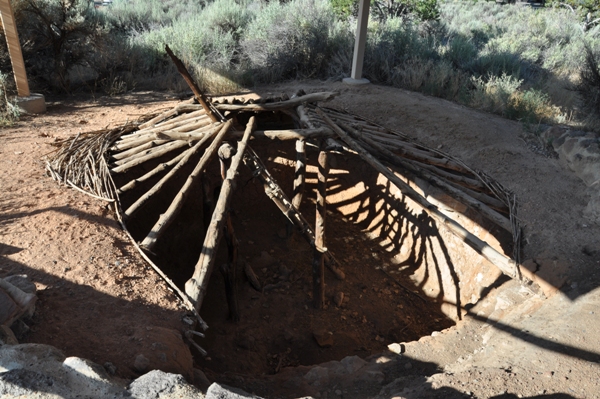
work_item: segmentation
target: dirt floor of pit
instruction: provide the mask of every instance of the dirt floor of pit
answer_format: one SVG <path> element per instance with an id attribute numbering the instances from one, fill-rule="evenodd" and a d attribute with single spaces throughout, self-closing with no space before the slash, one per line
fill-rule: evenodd
<path id="1" fill-rule="evenodd" d="M 181 330 L 183 311 L 177 306 L 173 296 L 134 251 L 105 205 L 75 191 L 57 187 L 44 173 L 41 157 L 52 150 L 51 142 L 80 132 L 117 126 L 153 110 L 177 105 L 178 99 L 157 93 L 138 93 L 116 98 L 78 98 L 48 99 L 48 114 L 23 119 L 14 126 L 0 130 L 0 228 L 0 275 L 28 274 L 40 291 L 37 312 L 25 341 L 54 345 L 69 355 L 84 357 L 101 364 L 113 362 L 119 376 L 129 378 L 138 375 L 132 366 L 136 355 L 147 344 L 137 329 L 155 325 Z M 562 313 L 546 311 L 543 317 L 550 321 L 543 333 L 547 347 L 575 348 L 575 358 L 562 352 L 533 350 L 541 347 L 506 328 L 496 345 L 496 351 L 479 351 L 493 342 L 475 341 L 472 334 L 464 334 L 446 346 L 417 344 L 422 352 L 445 353 L 451 348 L 455 361 L 478 349 L 479 364 L 472 360 L 459 363 L 478 367 L 485 378 L 476 377 L 472 371 L 457 369 L 451 374 L 436 374 L 434 381 L 422 373 L 433 394 L 445 395 L 444 385 L 471 397 L 547 396 L 544 392 L 564 392 L 567 397 L 597 397 L 597 364 L 577 356 L 584 346 L 586 353 L 598 353 L 599 329 L 595 327 L 595 309 L 578 304 L 597 291 L 600 248 L 597 239 L 600 228 L 586 220 L 582 213 L 590 195 L 584 184 L 559 165 L 558 161 L 533 153 L 523 140 L 528 134 L 519 123 L 411 92 L 373 85 L 357 89 L 337 83 L 298 82 L 262 90 L 261 94 L 293 93 L 299 86 L 308 91 L 339 90 L 343 95 L 329 104 L 370 118 L 385 126 L 398 129 L 435 147 L 439 147 L 491 175 L 516 193 L 520 202 L 520 216 L 525 228 L 524 259 L 541 256 L 559 259 L 569 266 L 560 297 Z M 429 360 L 439 367 L 453 360 L 431 356 Z M 525 316 L 519 323 L 519 331 L 533 329 Z M 441 335 L 446 337 L 461 329 L 462 324 Z M 501 347 L 519 343 L 513 351 Z M 501 396 L 502 383 L 509 393 Z M 566 329 L 562 335 L 553 333 L 560 328 Z M 512 364 L 519 369 L 507 370 L 506 366 Z"/>

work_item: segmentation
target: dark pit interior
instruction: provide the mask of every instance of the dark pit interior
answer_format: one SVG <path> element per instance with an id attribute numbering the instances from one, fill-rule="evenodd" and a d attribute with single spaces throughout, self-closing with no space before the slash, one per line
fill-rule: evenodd
<path id="1" fill-rule="evenodd" d="M 287 234 L 288 221 L 265 193 L 262 185 L 242 164 L 231 206 L 232 221 L 239 244 L 239 260 L 248 263 L 257 275 L 264 290 L 260 292 L 251 287 L 240 266 L 237 281 L 241 319 L 238 323 L 230 320 L 222 275 L 218 267 L 227 260 L 226 242 L 221 241 L 218 258 L 200 314 L 209 325 L 205 338 L 197 342 L 209 352 L 208 358 L 195 353 L 196 365 L 217 381 L 220 375 L 258 375 L 275 373 L 287 366 L 311 365 L 355 355 L 363 357 L 384 351 L 390 343 L 411 341 L 453 325 L 461 316 L 461 309 L 479 299 L 480 289 L 467 286 L 484 287 L 497 278 L 497 273 L 481 267 L 481 257 L 440 232 L 426 214 L 397 194 L 395 188 L 354 154 L 330 154 L 326 235 L 326 246 L 335 255 L 346 276 L 344 281 L 337 280 L 326 268 L 326 307 L 321 310 L 313 309 L 311 267 L 314 251 L 299 233 Z M 215 158 L 206 172 L 203 184 L 196 184 L 181 213 L 159 241 L 151 258 L 181 289 L 192 274 L 201 250 L 210 213 L 203 200 L 203 188 L 216 203 L 220 183 L 219 164 Z M 250 144 L 289 197 L 293 188 L 295 152 L 293 141 L 252 140 Z M 199 153 L 176 178 L 126 224 L 135 239 L 140 242 L 172 200 L 199 159 Z M 318 148 L 307 145 L 307 185 L 300 211 L 313 226 L 315 218 L 316 162 Z M 258 130 L 293 127 L 284 114 L 259 114 Z M 117 187 L 149 170 L 159 163 L 172 158 L 173 154 L 144 164 L 124 175 L 114 176 Z M 121 197 L 123 210 L 157 182 L 156 178 Z"/>

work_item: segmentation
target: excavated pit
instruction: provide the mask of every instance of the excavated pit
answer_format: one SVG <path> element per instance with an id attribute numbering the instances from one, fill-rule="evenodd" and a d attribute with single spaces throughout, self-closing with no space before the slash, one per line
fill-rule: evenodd
<path id="1" fill-rule="evenodd" d="M 311 267 L 314 252 L 299 233 L 287 234 L 288 221 L 265 194 L 263 186 L 245 167 L 241 168 L 231 206 L 232 221 L 239 244 L 239 258 L 250 265 L 259 278 L 263 291 L 259 292 L 250 286 L 241 267 L 237 278 L 241 319 L 237 322 L 230 321 L 222 274 L 217 271 L 227 258 L 226 244 L 222 242 L 207 294 L 200 313 L 210 327 L 198 343 L 209 351 L 208 357 L 195 356 L 196 365 L 217 379 L 219 375 L 260 375 L 277 373 L 284 367 L 316 364 L 353 355 L 364 357 L 385 351 L 390 343 L 413 341 L 459 322 L 466 309 L 476 303 L 501 274 L 495 267 L 453 235 L 442 229 L 416 204 L 401 194 L 388 180 L 366 164 L 357 155 L 331 153 L 327 197 L 326 247 L 335 255 L 347 277 L 342 282 L 326 269 L 326 309 L 313 309 Z M 215 203 L 221 179 L 218 162 L 213 161 L 206 172 L 203 184 L 196 184 L 181 213 L 153 250 L 152 260 L 182 289 L 198 261 L 210 212 L 203 200 L 203 186 Z M 510 234 L 486 222 L 480 216 L 423 182 L 417 182 L 418 188 L 429 200 L 480 238 L 503 253 L 512 242 Z M 251 145 L 280 185 L 290 197 L 294 178 L 295 149 L 293 141 L 282 142 L 253 140 Z M 127 221 L 127 227 L 137 241 L 141 241 L 155 222 L 158 215 L 166 209 L 197 161 L 199 155 L 133 218 Z M 300 211 L 314 225 L 315 213 L 317 147 L 307 147 L 307 185 Z M 292 123 L 281 114 L 260 119 L 258 129 L 267 129 L 276 124 L 282 129 Z M 124 209 L 156 182 L 157 178 L 120 197 Z M 134 173 L 139 175 L 151 169 L 168 158 L 161 158 L 141 165 Z M 117 188 L 131 177 L 116 175 Z"/>

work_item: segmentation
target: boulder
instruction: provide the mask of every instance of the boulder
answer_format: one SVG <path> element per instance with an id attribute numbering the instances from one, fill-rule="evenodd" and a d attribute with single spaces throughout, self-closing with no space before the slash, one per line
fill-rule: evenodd
<path id="1" fill-rule="evenodd" d="M 180 333 L 176 330 L 156 326 L 152 327 L 140 327 L 135 330 L 134 335 L 137 338 L 141 338 L 146 344 L 138 353 L 132 361 L 133 366 L 138 372 L 143 373 L 153 370 L 161 370 L 168 373 L 179 374 L 183 375 L 188 382 L 193 382 L 194 371 L 193 370 L 193 359 L 189 348 L 185 343 Z"/>
<path id="2" fill-rule="evenodd" d="M 34 398 L 40 398 L 109 397 L 122 396 L 125 392 L 123 386 L 118 383 L 111 381 L 102 367 L 88 360 L 75 357 L 66 358 L 62 352 L 52 346 L 36 344 L 23 344 L 21 345 L 5 345 L 0 348 L 0 397 L 5 398 L 21 397 Z"/>
<path id="3" fill-rule="evenodd" d="M 240 389 L 231 387 L 217 383 L 213 383 L 208 389 L 206 393 L 206 399 L 262 399 L 261 397 L 248 393 Z"/>
<path id="4" fill-rule="evenodd" d="M 203 399 L 204 395 L 196 388 L 188 384 L 182 375 L 168 373 L 158 370 L 154 370 L 133 381 L 128 387 L 128 391 L 132 398 L 137 399 L 155 398 L 158 399 Z"/>

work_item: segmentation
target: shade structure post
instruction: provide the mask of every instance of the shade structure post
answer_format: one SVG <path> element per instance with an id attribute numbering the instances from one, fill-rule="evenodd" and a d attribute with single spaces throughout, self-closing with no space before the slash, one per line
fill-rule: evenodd
<path id="1" fill-rule="evenodd" d="M 43 95 L 35 93 L 30 93 L 22 51 L 19 39 L 13 10 L 9 0 L 0 0 L 0 17 L 6 38 L 7 44 L 16 84 L 18 97 L 15 103 L 21 112 L 30 113 L 42 113 L 46 111 L 45 100 Z"/>
<path id="2" fill-rule="evenodd" d="M 26 74 L 24 61 L 18 35 L 13 11 L 9 0 L 0 0 L 0 14 L 7 42 L 8 49 L 12 65 L 17 88 L 18 95 L 24 97 L 30 96 L 30 92 Z"/>
<path id="3" fill-rule="evenodd" d="M 356 35 L 353 58 L 351 77 L 343 80 L 345 83 L 352 84 L 365 84 L 370 82 L 366 79 L 362 79 L 362 75 L 365 49 L 366 45 L 367 29 L 369 16 L 370 0 L 359 0 L 359 6 Z"/>

